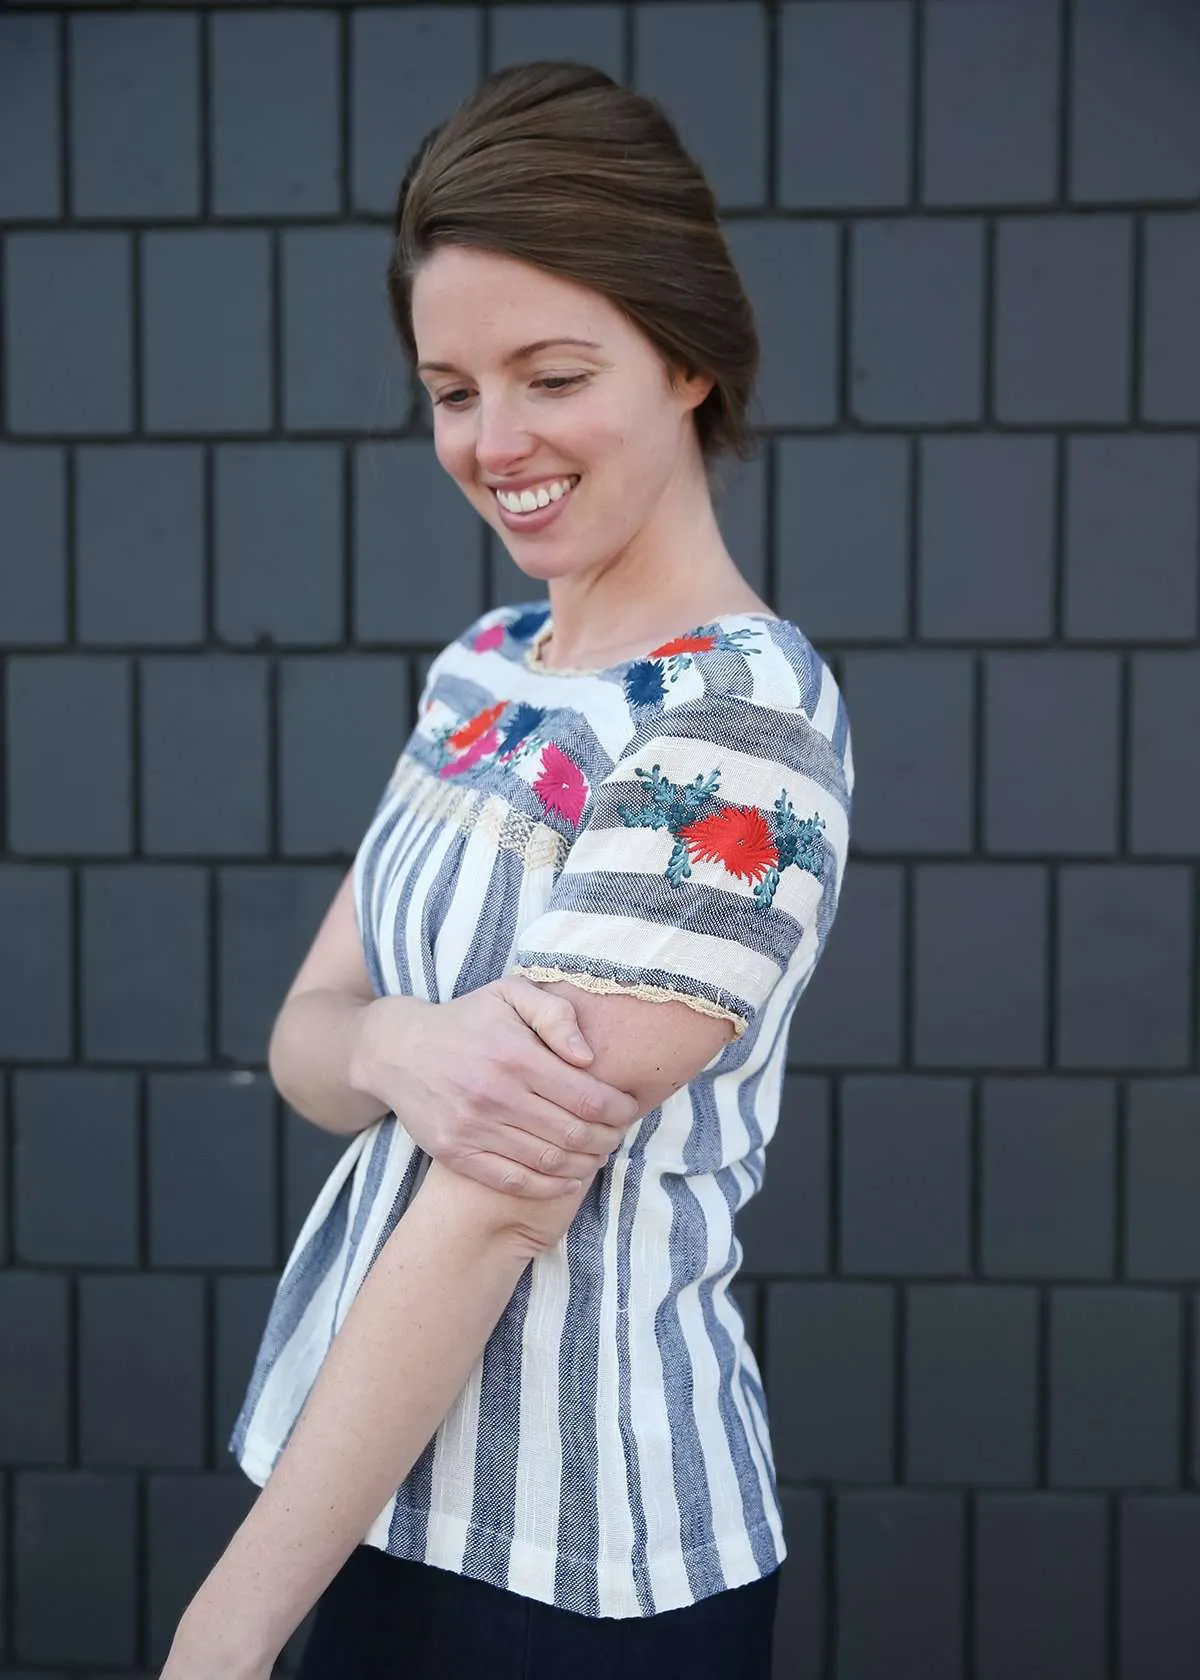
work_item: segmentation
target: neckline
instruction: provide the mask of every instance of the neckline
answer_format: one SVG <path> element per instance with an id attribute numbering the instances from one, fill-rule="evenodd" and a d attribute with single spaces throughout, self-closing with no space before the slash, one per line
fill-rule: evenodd
<path id="1" fill-rule="evenodd" d="M 523 650 L 523 664 L 534 674 L 548 678 L 567 677 L 601 676 L 623 670 L 650 657 L 650 649 L 602 667 L 547 667 L 540 662 L 538 655 L 541 647 L 553 631 L 552 617 L 548 614 Z M 746 611 L 721 614 L 692 625 L 664 641 L 670 641 L 731 620 L 744 620 L 770 622 L 783 622 L 779 614 Z M 656 646 L 666 645 L 661 640 Z"/>

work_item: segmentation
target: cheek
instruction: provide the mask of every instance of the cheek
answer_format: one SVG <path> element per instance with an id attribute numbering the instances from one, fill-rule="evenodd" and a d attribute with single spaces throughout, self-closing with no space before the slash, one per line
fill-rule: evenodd
<path id="1" fill-rule="evenodd" d="M 457 428 L 440 422 L 435 418 L 433 439 L 436 458 L 443 469 L 454 479 L 461 480 L 472 477 L 473 454 L 468 438 Z"/>

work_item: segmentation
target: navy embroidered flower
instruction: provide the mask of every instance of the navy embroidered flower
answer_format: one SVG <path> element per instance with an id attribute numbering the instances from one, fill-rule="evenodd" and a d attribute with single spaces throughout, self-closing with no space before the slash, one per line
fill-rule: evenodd
<path id="1" fill-rule="evenodd" d="M 523 701 L 517 702 L 505 725 L 500 741 L 499 754 L 502 758 L 514 753 L 521 743 L 543 720 L 546 714 L 544 708 Z"/>
<path id="2" fill-rule="evenodd" d="M 640 660 L 631 665 L 625 673 L 624 686 L 626 698 L 630 705 L 661 705 L 665 691 L 661 668 L 651 660 Z"/>
<path id="3" fill-rule="evenodd" d="M 535 608 L 519 615 L 508 623 L 507 628 L 509 635 L 519 642 L 530 639 L 545 622 L 549 615 L 549 606 Z"/>
<path id="4" fill-rule="evenodd" d="M 719 861 L 735 878 L 753 880 L 753 896 L 760 911 L 770 907 L 783 869 L 793 864 L 820 879 L 824 870 L 819 836 L 826 823 L 819 815 L 799 820 L 784 789 L 769 814 L 753 806 L 724 805 L 715 799 L 721 772 L 716 769 L 686 785 L 672 784 L 655 764 L 650 771 L 635 767 L 635 775 L 644 780 L 650 800 L 639 810 L 617 807 L 625 825 L 668 829 L 676 839 L 664 873 L 673 886 L 679 887 L 691 874 L 691 859 Z"/>

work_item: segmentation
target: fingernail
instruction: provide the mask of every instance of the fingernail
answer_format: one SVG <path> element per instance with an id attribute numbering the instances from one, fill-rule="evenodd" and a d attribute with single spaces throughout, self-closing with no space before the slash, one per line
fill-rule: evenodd
<path id="1" fill-rule="evenodd" d="M 569 1042 L 572 1049 L 577 1053 L 591 1055 L 591 1049 L 587 1042 L 581 1034 L 576 1032 L 571 1034 Z"/>

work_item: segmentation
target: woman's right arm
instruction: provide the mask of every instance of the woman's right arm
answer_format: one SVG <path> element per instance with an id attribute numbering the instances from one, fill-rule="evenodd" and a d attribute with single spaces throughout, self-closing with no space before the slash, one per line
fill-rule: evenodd
<path id="1" fill-rule="evenodd" d="M 509 975 L 443 1005 L 408 996 L 375 996 L 364 962 L 353 898 L 353 872 L 348 870 L 283 1001 L 270 1037 L 268 1064 L 274 1084 L 292 1108 L 321 1128 L 348 1137 L 393 1111 L 422 1149 L 445 1166 L 495 1190 L 542 1199 L 568 1193 L 569 1180 L 589 1178 L 619 1143 L 634 1115 L 629 1097 L 586 1071 L 594 1053 L 580 1033 L 573 1005 L 518 975 Z"/>

